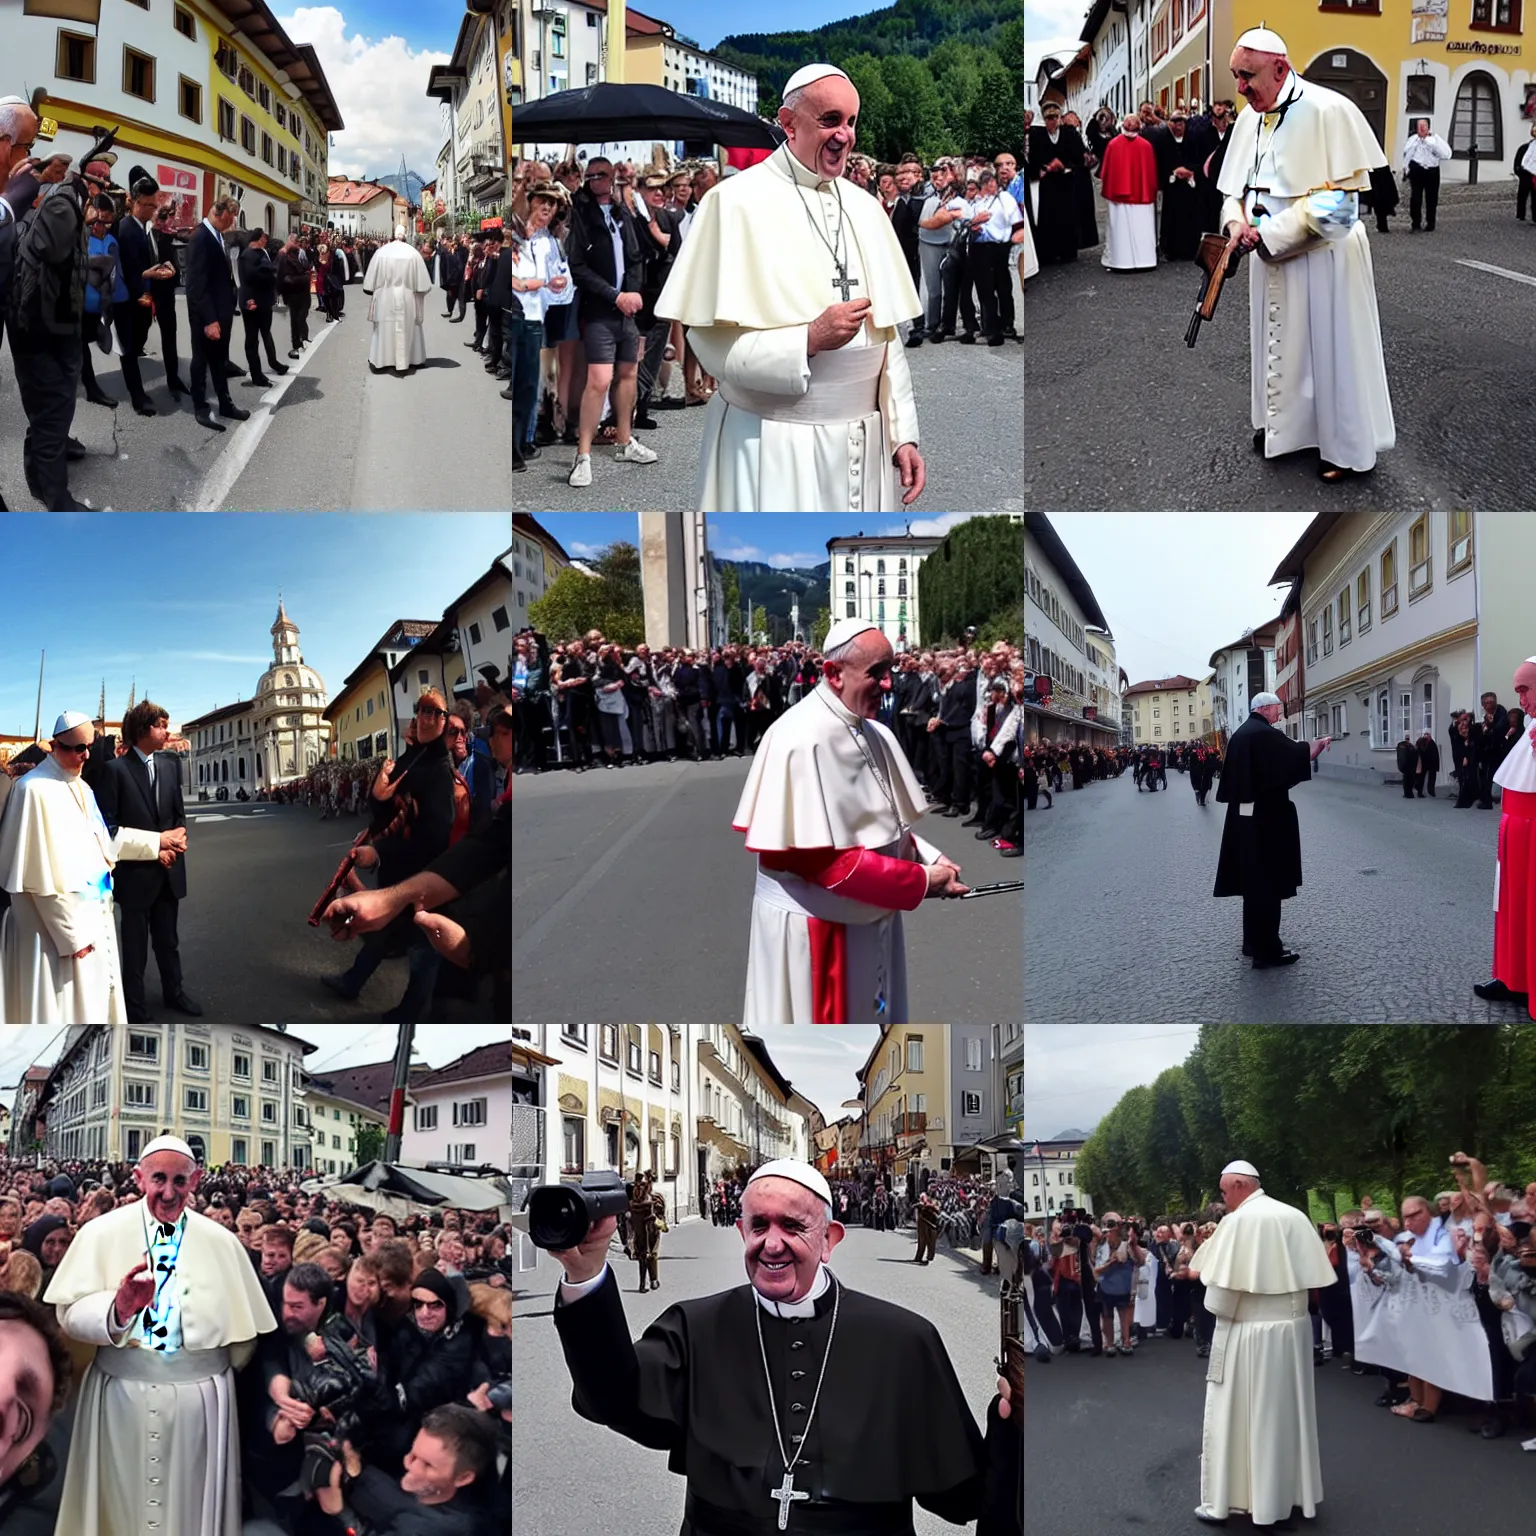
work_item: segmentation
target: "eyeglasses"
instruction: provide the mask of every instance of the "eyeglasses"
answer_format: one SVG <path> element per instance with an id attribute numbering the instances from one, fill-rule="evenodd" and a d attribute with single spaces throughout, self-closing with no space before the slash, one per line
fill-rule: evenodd
<path id="1" fill-rule="evenodd" d="M 445 729 L 445 734 L 450 735 L 466 735 L 467 731 L 465 727 L 461 726 L 447 726 Z"/>
<path id="2" fill-rule="evenodd" d="M 414 712 L 420 718 L 446 717 L 446 711 L 435 706 L 418 705 Z"/>

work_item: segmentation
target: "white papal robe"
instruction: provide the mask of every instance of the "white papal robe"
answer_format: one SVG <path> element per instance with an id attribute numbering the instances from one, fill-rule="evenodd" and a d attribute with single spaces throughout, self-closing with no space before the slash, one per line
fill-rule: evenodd
<path id="1" fill-rule="evenodd" d="M 243 1247 L 233 1233 L 189 1209 L 172 1271 L 156 1276 L 165 1289 L 156 1310 L 162 1316 L 176 1308 L 167 1352 L 151 1346 L 141 1312 L 120 1329 L 112 1327 L 111 1310 L 118 1285 L 146 1257 L 146 1231 L 154 1224 L 142 1200 L 96 1218 L 81 1228 L 42 1298 L 55 1307 L 64 1332 L 99 1347 L 81 1385 L 57 1528 L 75 1536 L 238 1536 L 241 1530 L 240 1463 L 233 1371 L 249 1361 L 257 1336 L 278 1326 Z"/>
<path id="2" fill-rule="evenodd" d="M 1316 1423 L 1313 1356 L 1306 1295 L 1310 1288 L 1331 1285 L 1336 1278 L 1321 1241 L 1306 1214 L 1256 1191 L 1221 1221 L 1211 1239 L 1195 1252 L 1189 1268 L 1205 1282 L 1205 1306 L 1216 1320 L 1209 1358 L 1201 1460 L 1201 1510 L 1217 1519 L 1246 1510 L 1257 1526 L 1288 1518 L 1296 1505 L 1311 1519 L 1323 1497 Z"/>
<path id="3" fill-rule="evenodd" d="M 1110 270 L 1149 270 L 1158 267 L 1158 257 L 1154 205 L 1150 203 L 1132 203 L 1121 201 L 1106 202 L 1107 214 L 1107 229 L 1101 265 Z"/>
<path id="4" fill-rule="evenodd" d="M 11 894 L 11 908 L 0 917 L 0 1023 L 126 1023 L 109 873 L 119 859 L 150 859 L 158 857 L 160 833 L 123 826 L 115 837 L 108 833 L 93 793 L 82 778 L 69 776 L 50 758 L 13 783 L 0 822 L 0 886 Z M 94 952 L 78 960 L 69 957 L 92 945 Z"/>
<path id="5" fill-rule="evenodd" d="M 1294 248 L 1299 234 L 1323 232 L 1322 242 L 1281 262 L 1250 258 L 1251 425 L 1263 433 L 1266 458 L 1314 447 L 1326 462 L 1360 472 L 1374 467 L 1378 453 L 1395 445 L 1395 426 L 1386 376 L 1369 240 L 1358 218 L 1357 193 L 1369 187 L 1369 171 L 1388 160 L 1356 105 L 1340 94 L 1290 73 L 1272 113 L 1244 109 L 1234 125 L 1217 186 L 1224 195 L 1222 225 L 1244 215 L 1264 233 L 1267 220 L 1278 220 L 1266 248 Z M 1311 193 L 1345 189 L 1348 205 L 1325 227 L 1307 219 Z"/>
<path id="6" fill-rule="evenodd" d="M 823 682 L 773 723 L 758 747 L 732 824 L 759 858 L 752 912 L 744 1010 L 744 1024 L 905 1022 L 907 1015 L 905 952 L 900 908 L 880 902 L 880 892 L 899 884 L 908 910 L 921 903 L 927 882 L 904 869 L 896 880 L 875 855 L 907 865 L 932 865 L 941 852 L 909 830 L 926 811 L 923 794 L 897 740 L 885 726 L 853 714 Z M 838 890 L 782 866 L 801 855 L 843 859 Z M 873 901 L 844 894 L 851 887 Z"/>
<path id="7" fill-rule="evenodd" d="M 878 201 L 847 181 L 827 182 L 783 149 L 711 190 L 698 208 L 655 310 L 659 317 L 683 321 L 697 357 L 720 386 L 707 408 L 696 488 L 697 505 L 704 511 L 895 511 L 901 508 L 901 490 L 892 455 L 903 443 L 919 443 L 915 401 L 898 323 L 921 315 L 921 306 L 898 242 Z M 864 328 L 844 347 L 807 356 L 807 328 L 829 305 L 844 301 L 828 239 L 846 260 L 849 300 L 868 298 L 873 303 Z"/>
<path id="8" fill-rule="evenodd" d="M 425 298 L 432 288 L 431 273 L 418 251 L 406 241 L 394 240 L 380 247 L 369 264 L 363 283 L 364 293 L 371 296 L 368 315 L 372 328 L 369 350 L 369 365 L 402 373 L 425 362 L 427 355 L 423 328 Z"/>

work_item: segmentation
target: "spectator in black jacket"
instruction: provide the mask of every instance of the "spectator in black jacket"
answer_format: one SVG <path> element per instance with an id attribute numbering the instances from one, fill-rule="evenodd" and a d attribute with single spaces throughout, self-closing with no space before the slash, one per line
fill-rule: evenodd
<path id="1" fill-rule="evenodd" d="M 662 174 L 652 174 L 641 177 L 639 194 L 630 193 L 630 206 L 635 218 L 643 266 L 641 293 L 643 301 L 636 323 L 643 341 L 643 353 L 637 376 L 637 401 L 633 427 L 653 431 L 658 425 L 649 413 L 649 404 L 671 330 L 671 322 L 657 319 L 654 308 L 665 286 L 681 245 L 681 215 L 666 206 L 668 179 Z"/>
<path id="2" fill-rule="evenodd" d="M 122 370 L 136 410 L 144 416 L 156 413 L 144 389 L 139 362 L 153 321 L 155 302 L 151 286 L 153 279 L 174 276 L 174 265 L 168 275 L 160 260 L 152 228 L 159 187 L 145 177 L 134 184 L 129 210 L 118 219 L 115 230 L 118 246 L 120 268 L 128 294 L 127 300 L 113 305 L 113 322 L 122 352 Z"/>
<path id="3" fill-rule="evenodd" d="M 245 352 L 249 374 L 248 383 L 260 387 L 270 387 L 272 381 L 261 372 L 260 344 L 264 344 L 269 366 L 279 375 L 287 374 L 287 365 L 278 361 L 271 331 L 271 324 L 276 302 L 276 273 L 268 247 L 268 235 L 266 229 L 258 229 L 240 254 L 237 264 L 240 278 L 238 300 L 244 331 Z"/>
<path id="4" fill-rule="evenodd" d="M 688 654 L 684 653 L 672 670 L 671 679 L 675 694 L 675 706 L 678 722 L 687 732 L 695 761 L 702 761 L 708 754 L 701 718 L 701 698 L 699 673 Z"/>
<path id="5" fill-rule="evenodd" d="M 299 359 L 301 347 L 309 342 L 308 318 L 312 300 L 311 284 L 312 268 L 309 254 L 296 235 L 290 233 L 276 259 L 274 278 L 277 291 L 282 298 L 288 313 L 290 336 L 289 359 Z"/>
<path id="6" fill-rule="evenodd" d="M 494 247 L 480 275 L 479 286 L 483 299 L 486 328 L 486 371 L 499 379 L 510 378 L 510 365 L 506 358 L 507 312 L 513 301 L 511 285 L 513 254 L 510 244 L 499 230 L 489 232 Z"/>
<path id="7" fill-rule="evenodd" d="M 435 1268 L 426 1268 L 413 1279 L 411 1293 L 413 1322 L 401 1330 L 388 1357 L 388 1382 L 395 1395 L 400 1410 L 380 1435 L 381 1450 L 393 1458 L 403 1457 L 428 1411 L 446 1404 L 463 1402 L 478 1382 L 472 1379 L 479 1329 L 468 1326 L 457 1290 L 447 1277 Z"/>
<path id="8" fill-rule="evenodd" d="M 641 291 L 644 269 L 636 221 L 622 201 L 613 197 L 612 163 L 601 155 L 588 161 L 584 188 L 573 198 L 568 256 L 573 279 L 580 289 L 580 320 L 587 365 L 586 381 L 581 400 L 576 460 L 568 480 L 573 487 L 591 485 L 591 451 L 605 396 L 610 394 L 617 461 L 639 464 L 655 463 L 656 454 L 630 436 L 636 396 L 640 339 L 637 317 L 644 303 Z"/>
<path id="9" fill-rule="evenodd" d="M 1498 703 L 1495 692 L 1490 691 L 1482 694 L 1480 700 L 1481 712 L 1477 722 L 1475 761 L 1479 808 L 1492 809 L 1492 797 L 1493 776 L 1504 754 L 1508 732 L 1508 717 L 1506 709 Z"/>
<path id="10" fill-rule="evenodd" d="M 205 392 L 210 375 L 219 404 L 219 417 L 241 421 L 248 419 L 250 412 L 235 405 L 229 393 L 228 359 L 236 297 L 224 237 L 234 226 L 239 209 L 238 200 L 226 195 L 215 200 L 198 229 L 193 234 L 186 254 L 186 294 L 192 342 L 191 389 L 196 420 L 207 429 L 222 433 L 224 426 L 211 415 Z"/>
<path id="11" fill-rule="evenodd" d="M 1417 741 L 1418 761 L 1415 783 L 1415 790 L 1419 797 L 1424 797 L 1426 786 L 1429 797 L 1435 797 L 1435 783 L 1440 765 L 1440 756 L 1438 747 L 1429 731 L 1425 730 Z"/>
<path id="12" fill-rule="evenodd" d="M 745 668 L 739 663 L 735 646 L 729 646 L 716 654 L 711 669 L 716 715 L 717 750 L 722 758 L 726 755 L 727 726 L 734 728 L 735 756 L 742 757 L 744 750 L 745 722 L 744 700 Z"/>
<path id="13" fill-rule="evenodd" d="M 976 709 L 978 672 L 971 670 L 952 679 L 941 691 L 938 714 L 927 726 L 935 736 L 942 765 L 949 770 L 942 775 L 944 806 L 935 808 L 944 817 L 963 817 L 969 814 L 972 779 L 971 754 L 971 721 Z"/>
<path id="14" fill-rule="evenodd" d="M 149 289 L 154 302 L 154 317 L 159 332 L 167 385 L 174 402 L 191 391 L 179 372 L 178 327 L 176 291 L 181 284 L 180 270 L 176 258 L 176 242 L 172 233 L 173 207 L 167 206 L 156 209 L 153 219 L 153 237 L 158 267 L 166 275 L 149 279 Z"/>

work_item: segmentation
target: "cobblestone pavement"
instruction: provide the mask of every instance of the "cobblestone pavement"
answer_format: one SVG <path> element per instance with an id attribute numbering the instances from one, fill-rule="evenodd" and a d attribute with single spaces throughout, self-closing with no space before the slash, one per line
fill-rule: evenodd
<path id="1" fill-rule="evenodd" d="M 1488 1022 L 1518 1015 L 1475 999 L 1471 986 L 1488 979 L 1492 948 L 1492 887 L 1498 811 L 1454 810 L 1452 794 L 1407 802 L 1396 785 L 1364 785 L 1323 776 L 1291 790 L 1301 831 L 1303 886 L 1282 908 L 1281 939 L 1303 957 L 1288 968 L 1255 973 L 1241 955 L 1241 903 L 1212 897 L 1225 809 L 1211 794 L 1204 810 L 1196 804 L 1187 776 L 1170 771 L 1168 792 L 1137 793 L 1130 771 L 1073 792 L 1069 780 L 1052 808 L 1026 814 L 1025 1017 L 1068 1022 Z"/>
<path id="2" fill-rule="evenodd" d="M 627 1536 L 674 1536 L 683 1517 L 684 1481 L 667 1470 L 666 1457 L 578 1417 L 571 1406 L 571 1385 L 551 1316 L 559 1266 L 541 1253 L 534 1270 L 515 1276 L 513 1474 L 518 1527 L 547 1536 L 588 1536 L 597 1531 L 622 1531 Z M 933 1263 L 920 1267 L 911 1262 L 916 1247 L 914 1230 L 878 1233 L 854 1225 L 833 1255 L 831 1266 L 842 1282 L 928 1317 L 940 1332 L 978 1425 L 984 1428 L 986 1408 L 996 1391 L 997 1277 L 981 1278 L 973 1255 L 940 1245 Z M 741 1238 L 734 1228 L 717 1228 L 696 1217 L 684 1220 L 660 1239 L 660 1291 L 636 1295 L 637 1271 L 615 1242 L 610 1252 L 634 1337 L 676 1300 L 712 1294 L 744 1283 Z M 976 1526 L 956 1527 L 913 1505 L 916 1536 L 962 1536 Z"/>

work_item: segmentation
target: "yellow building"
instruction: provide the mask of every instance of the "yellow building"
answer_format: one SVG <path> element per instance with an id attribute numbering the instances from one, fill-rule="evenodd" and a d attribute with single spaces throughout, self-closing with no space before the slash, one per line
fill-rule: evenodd
<path id="1" fill-rule="evenodd" d="M 1138 747 L 1149 745 L 1165 746 L 1174 742 L 1189 742 L 1212 734 L 1212 716 L 1209 676 L 1199 680 L 1182 675 L 1134 684 L 1126 693 L 1131 705 L 1133 744 Z"/>
<path id="2" fill-rule="evenodd" d="M 948 1100 L 947 1036 L 943 1026 L 886 1026 L 858 1074 L 865 1111 L 862 1156 L 887 1178 L 903 1178 L 925 1168 L 936 1173 L 952 1149 L 945 1141 L 944 1107 Z"/>
<path id="3" fill-rule="evenodd" d="M 326 708 L 323 717 L 330 727 L 330 759 L 342 762 L 360 762 L 390 754 L 394 749 L 397 732 L 391 705 L 392 692 L 388 670 L 437 627 L 432 621 L 396 620 L 346 679 L 341 690 Z"/>
<path id="4" fill-rule="evenodd" d="M 1235 37 L 1267 20 L 1286 39 L 1292 64 L 1305 78 L 1339 91 L 1357 103 L 1381 141 L 1395 171 L 1401 172 L 1401 153 L 1417 117 L 1428 117 L 1433 131 L 1450 143 L 1454 157 L 1442 167 L 1443 180 L 1469 181 L 1475 147 L 1477 180 L 1513 179 L 1512 159 L 1536 119 L 1536 41 L 1526 46 L 1520 0 L 1323 0 L 1317 6 L 1290 8 L 1281 13 L 1257 0 L 1233 0 L 1212 6 L 1211 51 L 1218 96 L 1232 96 L 1229 59 Z"/>

